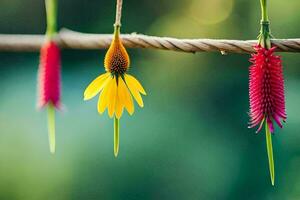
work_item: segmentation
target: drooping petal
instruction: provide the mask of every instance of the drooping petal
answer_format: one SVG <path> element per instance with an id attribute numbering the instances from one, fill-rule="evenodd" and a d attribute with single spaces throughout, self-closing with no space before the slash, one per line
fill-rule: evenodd
<path id="1" fill-rule="evenodd" d="M 120 119 L 122 115 L 124 107 L 123 101 L 121 100 L 119 95 L 117 95 L 116 106 L 115 110 L 115 114 L 117 119 Z"/>
<path id="2" fill-rule="evenodd" d="M 112 85 L 114 79 L 112 78 L 108 78 L 107 82 L 99 97 L 98 104 L 98 111 L 101 115 L 104 112 L 108 104 L 108 93 Z"/>
<path id="3" fill-rule="evenodd" d="M 115 111 L 116 102 L 117 94 L 117 86 L 116 77 L 114 77 L 111 84 L 110 90 L 108 92 L 108 113 L 111 118 L 112 118 Z"/>
<path id="4" fill-rule="evenodd" d="M 118 79 L 117 94 L 115 115 L 116 115 L 117 119 L 121 119 L 120 118 L 122 115 L 124 107 L 124 102 L 125 100 L 122 94 L 122 91 L 120 91 L 119 83 L 121 80 L 119 79 L 122 79 L 119 75 Z"/>
<path id="5" fill-rule="evenodd" d="M 85 90 L 84 93 L 84 100 L 88 100 L 92 98 L 98 94 L 103 88 L 105 85 L 107 79 L 110 75 L 110 73 L 106 73 L 99 76 L 91 82 Z"/>
<path id="6" fill-rule="evenodd" d="M 125 79 L 127 84 L 133 85 L 141 94 L 146 95 L 146 93 L 143 87 L 138 80 L 134 77 L 128 74 L 125 74 Z"/>
<path id="7" fill-rule="evenodd" d="M 124 105 L 129 114 L 132 115 L 134 111 L 134 107 L 133 103 L 132 98 L 126 85 L 123 79 L 121 78 L 120 77 L 118 84 L 119 84 L 118 87 L 118 92 L 121 98 L 122 100 L 123 98 Z"/>
<path id="8" fill-rule="evenodd" d="M 135 83 L 131 81 L 129 77 L 128 79 L 128 76 L 125 75 L 125 81 L 131 93 L 137 102 L 140 107 L 143 107 L 144 106 L 142 98 L 137 88 L 136 87 Z"/>

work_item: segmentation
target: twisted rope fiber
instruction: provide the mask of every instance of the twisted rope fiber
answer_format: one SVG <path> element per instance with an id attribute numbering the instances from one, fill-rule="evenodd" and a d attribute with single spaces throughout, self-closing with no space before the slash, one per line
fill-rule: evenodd
<path id="1" fill-rule="evenodd" d="M 133 34 L 122 34 L 121 37 L 125 46 L 129 48 L 149 48 L 175 51 L 188 52 L 220 52 L 225 55 L 227 52 L 234 53 L 250 53 L 254 52 L 253 45 L 257 43 L 257 40 L 235 40 L 213 39 L 180 39 L 168 37 L 163 37 L 149 36 L 141 34 L 131 33 Z M 55 38 L 59 46 L 64 49 L 76 49 L 87 50 L 104 49 L 108 48 L 113 36 L 112 34 L 90 34 L 77 32 L 66 29 L 62 29 Z M 45 39 L 44 35 L 18 35 L 0 34 L 0 51 L 39 51 L 41 46 Z M 272 40 L 272 44 L 277 47 L 277 51 L 282 52 L 300 52 L 300 38 L 295 39 L 276 39 Z"/>

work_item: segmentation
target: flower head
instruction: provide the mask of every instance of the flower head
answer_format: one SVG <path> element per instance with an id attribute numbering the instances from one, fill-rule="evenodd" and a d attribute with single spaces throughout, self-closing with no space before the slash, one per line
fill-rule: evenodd
<path id="1" fill-rule="evenodd" d="M 105 56 L 104 63 L 105 70 L 113 75 L 121 75 L 125 73 L 128 69 L 130 64 L 130 59 L 128 54 L 119 37 L 119 33 L 117 32 Z"/>
<path id="2" fill-rule="evenodd" d="M 56 43 L 52 41 L 48 41 L 43 44 L 43 45 L 41 49 L 40 59 L 39 72 L 38 71 L 39 98 L 38 106 L 43 107 L 49 103 L 58 108 L 60 105 L 60 67 L 61 63 L 60 58 L 60 50 Z"/>
<path id="3" fill-rule="evenodd" d="M 84 100 L 88 100 L 100 93 L 98 104 L 98 111 L 101 115 L 107 108 L 108 114 L 112 119 L 114 116 L 114 153 L 116 157 L 118 155 L 119 145 L 119 120 L 121 117 L 124 109 L 124 107 L 131 116 L 134 111 L 133 96 L 136 101 L 140 107 L 144 106 L 141 94 L 146 95 L 146 93 L 144 89 L 137 79 L 130 75 L 126 73 L 129 67 L 130 61 L 128 54 L 119 37 L 120 26 L 116 26 L 113 40 L 105 56 L 104 65 L 106 72 L 95 79 L 89 84 L 84 93 Z"/>
<path id="4" fill-rule="evenodd" d="M 134 107 L 132 99 L 132 95 L 134 97 L 140 107 L 143 107 L 143 101 L 140 93 L 146 95 L 146 93 L 139 81 L 132 76 L 126 73 L 129 67 L 130 60 L 128 54 L 119 37 L 117 33 L 117 36 L 113 40 L 106 54 L 104 61 L 104 65 L 107 72 L 99 76 L 91 82 L 84 92 L 84 100 L 88 100 L 100 93 L 98 104 L 98 111 L 101 115 L 105 111 L 106 107 L 108 110 L 108 114 L 111 118 L 115 115 L 118 120 L 122 115 L 124 107 L 131 116 L 134 111 Z"/>
<path id="5" fill-rule="evenodd" d="M 282 63 L 280 56 L 274 55 L 275 47 L 268 49 L 264 48 L 259 45 L 255 46 L 256 53 L 251 56 L 250 62 L 251 62 L 249 79 L 250 79 L 249 85 L 250 107 L 250 128 L 260 125 L 257 131 L 258 133 L 260 131 L 264 122 L 266 122 L 271 132 L 274 132 L 274 127 L 273 122 L 275 121 L 279 127 L 282 127 L 282 123 L 281 120 L 285 121 L 286 119 L 285 105 L 284 84 L 283 74 Z"/>

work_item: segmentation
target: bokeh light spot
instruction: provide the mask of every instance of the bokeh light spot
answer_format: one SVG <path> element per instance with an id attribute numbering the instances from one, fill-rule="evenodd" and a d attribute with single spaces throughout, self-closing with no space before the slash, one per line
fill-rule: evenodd
<path id="1" fill-rule="evenodd" d="M 229 17 L 232 12 L 234 3 L 234 0 L 208 0 L 210 1 L 204 0 L 194 0 L 190 5 L 188 11 L 188 16 L 196 20 L 202 24 L 216 24 L 221 22 L 225 20 Z"/>

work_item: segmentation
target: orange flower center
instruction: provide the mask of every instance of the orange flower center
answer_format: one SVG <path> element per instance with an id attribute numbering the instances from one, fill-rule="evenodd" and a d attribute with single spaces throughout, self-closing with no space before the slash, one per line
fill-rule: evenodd
<path id="1" fill-rule="evenodd" d="M 115 75 L 121 75 L 125 73 L 128 70 L 130 62 L 128 54 L 120 39 L 118 35 L 116 35 L 111 44 L 107 52 L 104 61 L 105 70 Z"/>

